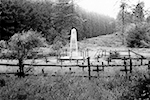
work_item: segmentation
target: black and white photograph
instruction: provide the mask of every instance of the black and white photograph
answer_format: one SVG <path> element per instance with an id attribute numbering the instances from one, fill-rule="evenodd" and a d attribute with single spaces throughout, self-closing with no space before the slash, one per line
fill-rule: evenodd
<path id="1" fill-rule="evenodd" d="M 150 100 L 150 0 L 0 0 L 0 100 Z"/>

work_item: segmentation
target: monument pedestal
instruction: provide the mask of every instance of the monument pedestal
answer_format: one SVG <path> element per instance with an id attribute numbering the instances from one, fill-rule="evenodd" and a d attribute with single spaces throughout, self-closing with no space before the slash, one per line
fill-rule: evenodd
<path id="1" fill-rule="evenodd" d="M 80 60 L 84 60 L 85 58 L 83 56 L 79 56 L 78 48 L 77 39 L 77 32 L 75 28 L 74 27 L 71 31 L 70 45 L 70 49 L 69 52 L 70 50 L 70 55 L 68 56 L 61 57 L 60 60 L 78 60 L 76 61 Z"/>

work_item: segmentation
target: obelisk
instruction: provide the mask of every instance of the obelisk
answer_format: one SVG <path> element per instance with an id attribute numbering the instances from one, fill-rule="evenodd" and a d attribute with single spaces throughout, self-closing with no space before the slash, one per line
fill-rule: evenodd
<path id="1" fill-rule="evenodd" d="M 77 32 L 75 28 L 74 27 L 71 31 L 70 45 L 70 57 L 73 58 L 78 56 L 78 50 L 77 37 Z"/>

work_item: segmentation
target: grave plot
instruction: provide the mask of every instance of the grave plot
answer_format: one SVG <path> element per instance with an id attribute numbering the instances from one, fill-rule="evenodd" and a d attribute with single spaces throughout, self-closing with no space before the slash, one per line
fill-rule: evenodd
<path id="1" fill-rule="evenodd" d="M 113 52 L 117 52 L 115 51 L 111 51 L 100 49 L 99 48 L 99 51 L 89 50 L 91 49 L 83 51 L 82 52 L 78 51 L 81 56 L 85 55 L 84 54 L 88 57 L 87 58 L 81 59 L 73 59 L 69 58 L 65 59 L 61 59 L 58 57 L 52 57 L 48 56 L 44 58 L 38 59 L 34 59 L 34 63 L 32 59 L 24 60 L 25 70 L 29 70 L 30 67 L 33 67 L 34 69 L 33 73 L 30 74 L 35 74 L 46 73 L 52 75 L 54 75 L 61 72 L 65 74 L 70 73 L 73 75 L 78 76 L 88 76 L 86 77 L 93 76 L 100 76 L 98 77 L 106 76 L 110 76 L 117 72 L 121 72 L 125 74 L 130 73 L 132 73 L 132 70 L 136 68 L 140 70 L 147 70 L 148 68 L 150 59 L 149 58 L 130 50 L 122 51 L 116 51 L 120 53 L 118 54 Z M 2 59 L 0 63 L 1 71 L 2 72 L 17 72 L 18 67 L 17 63 L 19 63 L 15 60 L 6 60 Z M 89 67 L 90 69 L 90 76 L 89 73 Z M 68 55 L 69 53 L 69 49 L 67 53 Z M 60 54 L 60 58 L 63 54 L 63 52 L 61 56 Z M 89 62 L 88 60 L 89 58 Z"/>

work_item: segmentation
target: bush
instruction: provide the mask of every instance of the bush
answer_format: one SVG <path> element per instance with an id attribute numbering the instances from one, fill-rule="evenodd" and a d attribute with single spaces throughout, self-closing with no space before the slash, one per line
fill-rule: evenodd
<path id="1" fill-rule="evenodd" d="M 120 53 L 117 51 L 113 51 L 112 53 L 111 51 L 109 58 L 116 58 L 120 57 Z"/>
<path id="2" fill-rule="evenodd" d="M 35 48 L 44 47 L 42 46 L 47 46 L 46 43 L 45 37 L 44 39 L 41 35 L 41 34 L 36 31 L 30 30 L 28 31 L 22 31 L 24 32 L 14 34 L 10 39 L 8 44 L 8 48 L 11 52 L 13 57 L 18 60 L 20 74 L 21 73 L 25 74 L 24 73 L 24 66 L 23 64 L 25 59 L 27 59 L 27 57 L 32 55 L 33 56 L 36 56 L 35 52 L 33 55 L 32 53 L 33 51 Z"/>
<path id="3" fill-rule="evenodd" d="M 2 40 L 0 42 L 0 52 L 1 50 L 2 49 L 6 48 L 6 41 Z"/>
<path id="4" fill-rule="evenodd" d="M 150 34 L 149 36 L 150 32 L 148 30 L 150 26 L 149 26 L 145 24 L 140 24 L 136 25 L 133 29 L 132 27 L 130 30 L 129 29 L 127 33 L 128 33 L 126 40 L 127 42 L 127 46 L 130 47 L 150 47 L 149 42 L 150 44 Z"/>

